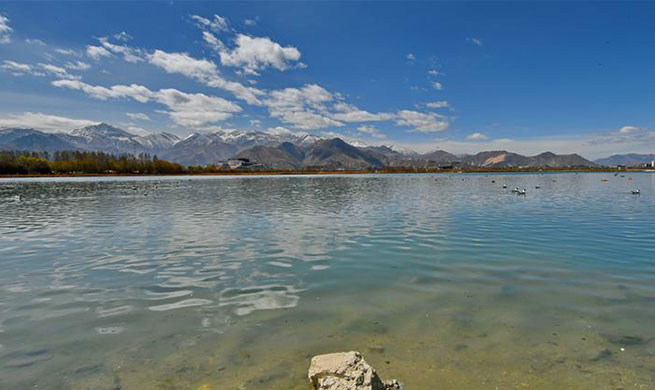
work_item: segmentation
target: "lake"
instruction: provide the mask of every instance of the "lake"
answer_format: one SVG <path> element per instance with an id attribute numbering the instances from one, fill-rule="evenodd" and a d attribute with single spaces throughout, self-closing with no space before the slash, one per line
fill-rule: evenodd
<path id="1" fill-rule="evenodd" d="M 308 389 L 306 374 L 311 355 L 358 349 L 384 379 L 398 378 L 407 390 L 568 389 L 655 389 L 655 172 L 618 175 L 607 173 L 463 174 L 316 176 L 242 176 L 0 179 L 0 389 L 79 390 L 151 390 Z M 516 187 L 528 189 L 524 197 L 510 192 Z M 631 195 L 632 188 L 641 188 L 641 195 Z"/>

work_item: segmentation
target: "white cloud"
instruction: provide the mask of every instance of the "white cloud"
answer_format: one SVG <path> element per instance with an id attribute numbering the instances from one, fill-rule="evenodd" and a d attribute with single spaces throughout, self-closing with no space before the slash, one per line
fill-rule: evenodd
<path id="1" fill-rule="evenodd" d="M 219 49 L 219 53 L 222 65 L 241 68 L 245 74 L 257 75 L 259 71 L 271 67 L 283 71 L 291 68 L 291 63 L 299 61 L 301 54 L 297 48 L 290 46 L 284 47 L 267 37 L 252 37 L 242 34 L 238 34 L 235 43 L 236 47 L 231 50 L 224 47 Z"/>
<path id="2" fill-rule="evenodd" d="M 432 76 L 437 76 L 441 74 L 440 72 L 434 69 L 430 69 L 428 72 L 429 75 Z"/>
<path id="3" fill-rule="evenodd" d="M 344 124 L 331 118 L 325 104 L 333 100 L 333 95 L 323 88 L 315 84 L 306 85 L 301 88 L 289 88 L 273 91 L 269 94 L 269 98 L 263 102 L 268 108 L 271 116 L 279 119 L 284 122 L 292 125 L 296 128 L 306 130 L 315 130 L 331 126 L 340 127 Z"/>
<path id="4" fill-rule="evenodd" d="M 229 30 L 229 24 L 226 18 L 219 15 L 215 14 L 212 20 L 202 17 L 198 15 L 192 15 L 190 16 L 196 23 L 199 27 L 205 29 L 209 29 L 217 33 Z"/>
<path id="5" fill-rule="evenodd" d="M 251 126 L 256 127 L 261 127 L 261 121 L 256 119 L 253 119 L 249 121 L 251 125 Z"/>
<path id="6" fill-rule="evenodd" d="M 5 60 L 1 66 L 0 64 L 0 69 L 11 73 L 15 76 L 31 75 L 41 77 L 45 76 L 49 74 L 62 78 L 70 79 L 77 78 L 79 76 L 70 75 L 66 69 L 52 64 L 39 63 L 35 66 L 29 64 L 21 63 L 9 60 Z"/>
<path id="7" fill-rule="evenodd" d="M 468 38 L 467 40 L 475 45 L 479 47 L 481 47 L 483 44 L 482 40 L 478 38 Z"/>
<path id="8" fill-rule="evenodd" d="M 0 115 L 0 127 L 13 127 L 32 128 L 40 130 L 52 132 L 67 131 L 86 126 L 98 124 L 99 122 L 82 119 L 74 119 L 61 116 L 45 114 L 41 113 L 25 112 L 21 114 L 10 114 Z"/>
<path id="9" fill-rule="evenodd" d="M 203 39 L 214 51 L 219 52 L 225 50 L 225 46 L 222 41 L 218 39 L 215 35 L 208 31 L 203 31 Z"/>
<path id="10" fill-rule="evenodd" d="M 390 113 L 376 113 L 376 114 L 357 108 L 356 106 L 344 103 L 338 103 L 333 106 L 338 112 L 332 115 L 335 120 L 352 123 L 361 122 L 373 122 L 389 120 L 394 118 L 394 115 Z"/>
<path id="11" fill-rule="evenodd" d="M 156 50 L 153 54 L 149 56 L 149 62 L 153 65 L 157 66 L 163 69 L 168 73 L 177 73 L 204 83 L 209 82 L 218 75 L 218 71 L 216 65 L 211 61 L 203 59 L 195 59 L 185 53 L 168 53 L 160 50 Z"/>
<path id="12" fill-rule="evenodd" d="M 103 57 L 107 57 L 111 56 L 111 53 L 103 47 L 102 46 L 98 46 L 88 45 L 86 48 L 86 55 L 95 60 L 98 60 Z"/>
<path id="13" fill-rule="evenodd" d="M 159 50 L 155 50 L 153 54 L 148 57 L 150 63 L 163 69 L 168 73 L 174 73 L 183 75 L 203 83 L 211 87 L 220 88 L 228 91 L 232 93 L 237 97 L 251 104 L 260 104 L 259 97 L 265 94 L 264 92 L 252 87 L 246 87 L 237 82 L 228 81 L 219 76 L 217 68 L 213 62 L 203 59 L 199 60 L 192 57 L 185 53 L 170 53 Z"/>
<path id="14" fill-rule="evenodd" d="M 31 65 L 17 62 L 9 60 L 4 60 L 2 65 L 0 65 L 0 69 L 11 73 L 16 76 L 23 75 L 28 73 L 32 73 L 33 69 Z"/>
<path id="15" fill-rule="evenodd" d="M 198 93 L 194 94 L 187 94 L 174 89 L 165 89 L 159 91 L 157 98 L 158 101 L 168 106 L 171 111 L 169 114 L 173 121 L 181 125 L 190 127 L 199 126 L 209 123 L 213 123 L 224 120 L 231 117 L 233 113 L 239 112 L 243 109 L 234 103 L 220 97 L 210 96 Z"/>
<path id="16" fill-rule="evenodd" d="M 425 113 L 408 110 L 402 110 L 397 113 L 397 117 L 395 121 L 397 125 L 413 127 L 415 131 L 427 133 L 447 130 L 449 126 L 449 122 L 441 115 L 433 113 Z"/>
<path id="17" fill-rule="evenodd" d="M 476 133 L 478 132 L 471 134 L 468 136 L 467 137 L 468 140 L 472 140 L 476 141 L 487 140 L 488 138 L 487 136 L 481 133 Z"/>
<path id="18" fill-rule="evenodd" d="M 631 134 L 643 131 L 644 130 L 646 130 L 642 127 L 632 126 L 623 126 L 619 131 L 619 133 L 624 134 Z"/>
<path id="19" fill-rule="evenodd" d="M 74 50 L 70 49 L 66 49 L 58 48 L 53 50 L 59 54 L 71 56 L 76 56 L 79 54 Z"/>
<path id="20" fill-rule="evenodd" d="M 94 98 L 101 100 L 115 99 L 130 98 L 142 103 L 145 103 L 151 100 L 154 96 L 152 91 L 145 87 L 136 84 L 126 85 L 116 85 L 108 88 L 101 86 L 93 86 L 78 80 L 57 80 L 52 82 L 52 85 L 57 87 L 83 91 L 84 92 Z"/>
<path id="21" fill-rule="evenodd" d="M 46 45 L 45 42 L 39 39 L 32 39 L 28 38 L 24 40 L 27 44 L 40 46 L 44 46 Z"/>
<path id="22" fill-rule="evenodd" d="M 415 61 L 416 59 L 415 55 L 412 53 L 408 53 L 406 57 L 407 59 L 407 60 L 411 61 Z"/>
<path id="23" fill-rule="evenodd" d="M 131 35 L 124 31 L 121 32 L 113 35 L 114 39 L 118 40 L 119 41 L 126 42 L 132 39 L 133 38 Z"/>
<path id="24" fill-rule="evenodd" d="M 125 113 L 127 114 L 125 115 L 134 120 L 150 120 L 150 118 L 147 114 L 143 113 Z"/>
<path id="25" fill-rule="evenodd" d="M 129 85 L 116 85 L 109 87 L 95 86 L 87 84 L 78 80 L 57 80 L 52 83 L 54 86 L 82 91 L 95 98 L 102 100 L 128 98 L 143 103 L 155 101 L 168 107 L 169 111 L 164 112 L 177 124 L 189 127 L 196 127 L 224 120 L 241 111 L 241 107 L 223 98 L 198 93 L 190 94 L 174 89 L 164 89 L 157 91 L 151 91 L 147 87 L 135 84 Z"/>
<path id="26" fill-rule="evenodd" d="M 361 133 L 366 134 L 375 138 L 377 138 L 381 139 L 386 138 L 385 134 L 379 132 L 379 131 L 376 127 L 372 126 L 363 125 L 358 127 L 357 126 L 357 131 Z"/>
<path id="27" fill-rule="evenodd" d="M 68 78 L 69 76 L 68 71 L 65 69 L 61 67 L 55 65 L 49 64 L 43 64 L 39 63 L 39 68 L 43 69 L 44 70 L 57 76 L 62 77 Z"/>
<path id="28" fill-rule="evenodd" d="M 87 63 L 81 61 L 78 61 L 74 62 L 68 62 L 63 66 L 67 69 L 72 70 L 84 71 L 89 70 L 91 66 Z"/>
<path id="29" fill-rule="evenodd" d="M 12 42 L 11 41 L 11 35 L 13 30 L 9 25 L 9 19 L 5 16 L 2 14 L 0 14 L 0 44 L 4 44 Z"/>
<path id="30" fill-rule="evenodd" d="M 436 109 L 442 108 L 446 108 L 450 107 L 450 105 L 448 101 L 442 100 L 441 101 L 437 101 L 425 103 L 425 106 L 429 108 Z"/>
<path id="31" fill-rule="evenodd" d="M 98 39 L 104 49 L 109 52 L 122 56 L 125 61 L 132 63 L 136 63 L 144 61 L 145 55 L 142 50 L 137 48 L 131 47 L 124 45 L 120 45 L 109 42 L 108 38 L 104 37 Z"/>
<path id="32" fill-rule="evenodd" d="M 436 82 L 431 82 L 430 85 L 436 90 L 442 90 L 443 88 L 442 84 L 439 82 L 434 81 Z"/>
<path id="33" fill-rule="evenodd" d="M 249 26 L 255 26 L 257 23 L 257 19 L 245 19 L 244 21 L 244 25 Z"/>
<path id="34" fill-rule="evenodd" d="M 41 69 L 56 76 L 63 78 L 72 78 L 75 76 L 70 75 L 66 69 L 52 64 L 49 64 L 39 63 L 38 66 Z"/>

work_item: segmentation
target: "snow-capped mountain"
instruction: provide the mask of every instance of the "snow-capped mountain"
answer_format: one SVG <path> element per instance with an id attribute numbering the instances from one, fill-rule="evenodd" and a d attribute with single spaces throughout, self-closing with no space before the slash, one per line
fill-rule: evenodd
<path id="1" fill-rule="evenodd" d="M 218 131 L 211 134 L 222 142 L 236 146 L 240 150 L 259 145 L 264 146 L 276 146 L 285 142 L 289 142 L 301 146 L 308 146 L 324 138 L 315 135 L 303 132 L 296 133 L 283 129 L 273 129 L 265 131 L 242 131 L 238 130 Z"/>
<path id="2" fill-rule="evenodd" d="M 89 126 L 79 129 L 74 130 L 69 134 L 77 139 L 72 140 L 80 145 L 82 149 L 101 151 L 111 153 L 129 153 L 136 154 L 145 152 L 149 152 L 148 148 L 138 141 L 141 137 L 105 123 L 99 123 L 101 124 Z"/>
<path id="3" fill-rule="evenodd" d="M 166 150 L 170 148 L 180 141 L 179 137 L 173 134 L 163 132 L 161 133 L 154 133 L 139 137 L 135 138 L 136 141 L 146 148 L 152 151 L 161 151 Z"/>
<path id="4" fill-rule="evenodd" d="M 296 167 L 311 166 L 353 168 L 389 166 L 394 167 L 430 167 L 451 163 L 474 167 L 511 167 L 534 166 L 564 167 L 575 166 L 593 166 L 594 164 L 578 155 L 557 155 L 549 152 L 533 156 L 525 156 L 505 151 L 491 151 L 470 155 L 456 156 L 440 149 L 423 155 L 390 146 L 368 146 L 351 139 L 344 140 L 334 137 L 326 138 L 307 133 L 297 133 L 282 129 L 274 129 L 263 131 L 220 131 L 212 133 L 194 133 L 183 139 L 169 133 L 156 133 L 140 136 L 104 123 L 75 130 L 70 133 L 45 133 L 34 129 L 16 128 L 0 130 L 0 150 L 43 151 L 51 152 L 76 150 L 99 151 L 116 154 L 127 153 L 131 154 L 148 153 L 169 161 L 187 165 L 209 165 L 235 157 L 249 158 L 265 166 L 288 169 Z"/>

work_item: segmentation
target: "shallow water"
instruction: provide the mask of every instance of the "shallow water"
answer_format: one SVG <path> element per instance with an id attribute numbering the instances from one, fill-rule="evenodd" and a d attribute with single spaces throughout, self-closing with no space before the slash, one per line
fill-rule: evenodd
<path id="1" fill-rule="evenodd" d="M 566 173 L 497 175 L 476 174 L 260 177 L 176 177 L 0 180 L 0 389 L 92 390 L 307 389 L 306 370 L 312 354 L 359 349 L 384 378 L 399 378 L 408 389 L 480 390 L 485 389 L 655 389 L 655 174 Z M 511 194 L 513 187 L 527 188 L 527 197 Z M 629 194 L 634 187 L 642 188 L 640 197 Z"/>

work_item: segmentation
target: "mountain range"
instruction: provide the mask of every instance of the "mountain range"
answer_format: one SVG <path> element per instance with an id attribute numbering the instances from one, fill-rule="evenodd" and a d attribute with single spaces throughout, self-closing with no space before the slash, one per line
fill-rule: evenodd
<path id="1" fill-rule="evenodd" d="M 156 154 L 163 159 L 185 165 L 209 165 L 233 158 L 248 159 L 271 169 L 295 169 L 311 167 L 358 169 L 374 167 L 400 167 L 431 168 L 446 166 L 500 168 L 505 167 L 589 167 L 597 164 L 576 154 L 562 155 L 547 152 L 534 156 L 527 156 L 505 151 L 486 151 L 471 155 L 455 155 L 442 150 L 437 150 L 423 154 L 399 150 L 391 146 L 379 146 L 353 145 L 339 138 L 329 139 L 310 134 L 285 131 L 222 131 L 211 133 L 195 133 L 182 139 L 173 134 L 163 132 L 146 135 L 137 135 L 105 123 L 65 132 L 48 133 L 33 129 L 13 128 L 0 130 L 0 150 L 43 151 L 51 152 L 72 150 L 99 151 L 116 154 L 123 153 L 135 154 L 144 153 Z"/>
<path id="2" fill-rule="evenodd" d="M 597 164 L 605 166 L 616 166 L 620 165 L 627 166 L 636 166 L 646 164 L 651 164 L 655 159 L 655 154 L 626 154 L 620 155 L 616 154 L 618 155 L 613 155 L 606 158 L 595 160 Z"/>

